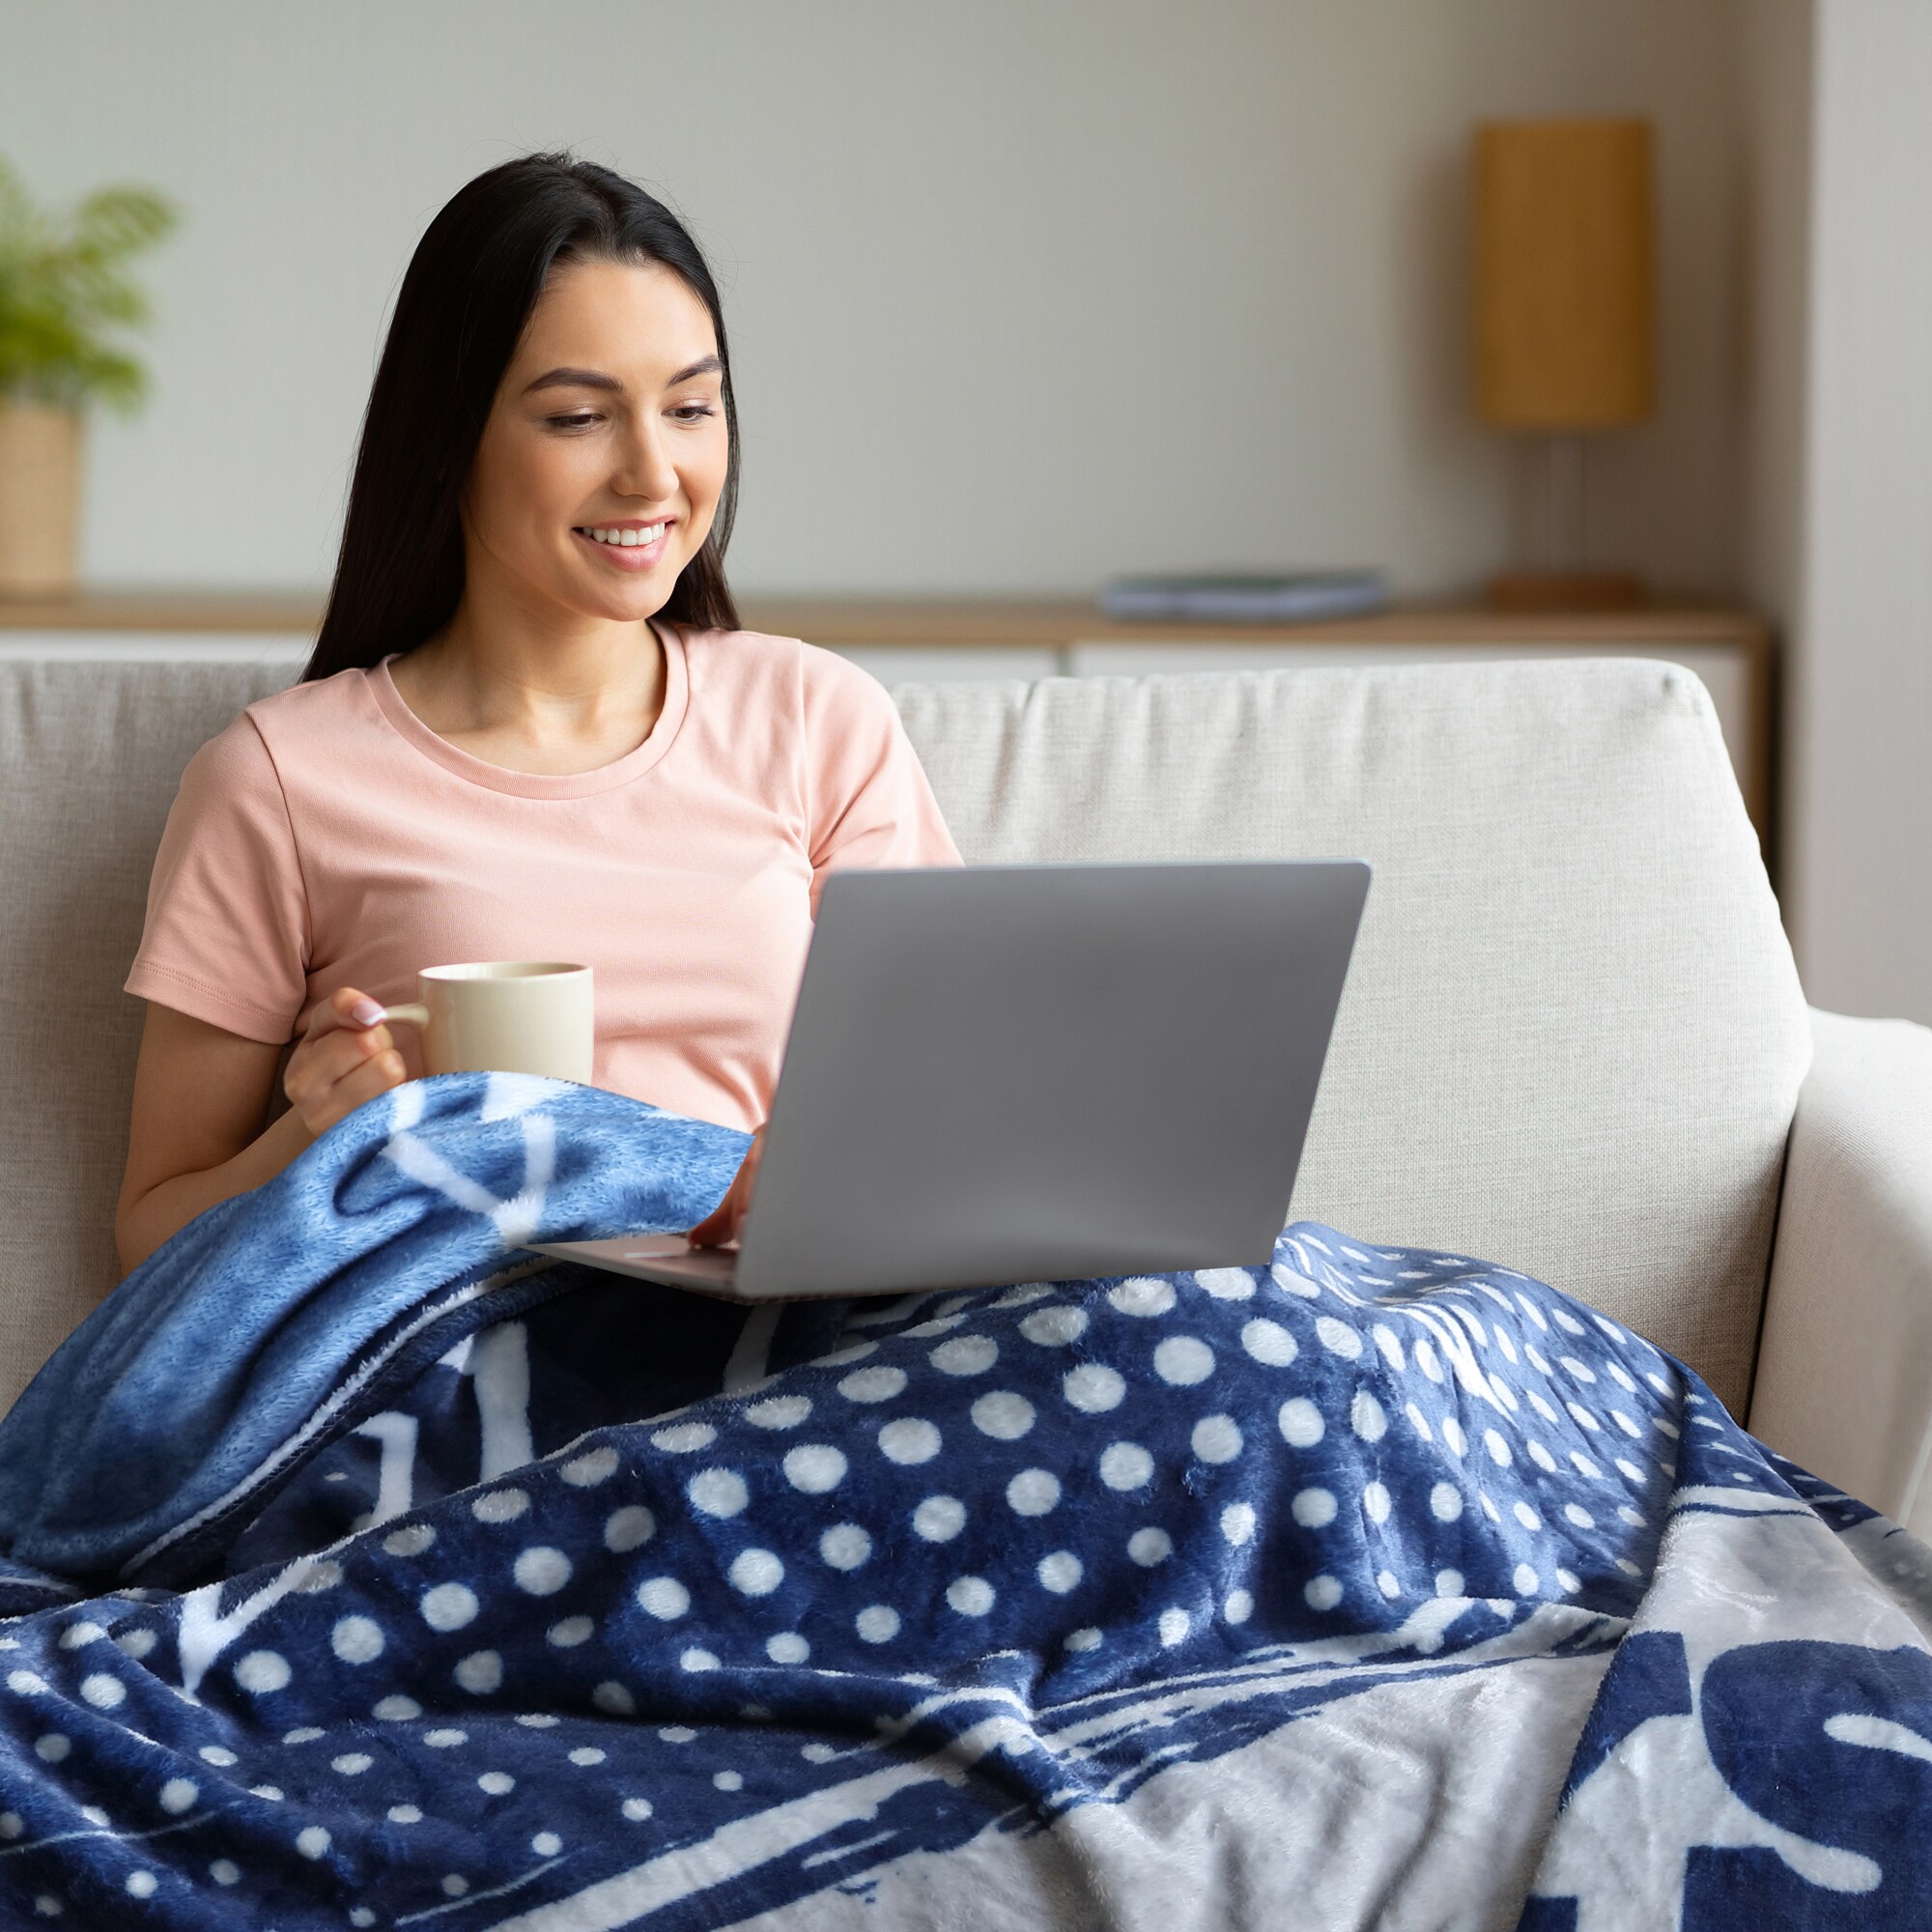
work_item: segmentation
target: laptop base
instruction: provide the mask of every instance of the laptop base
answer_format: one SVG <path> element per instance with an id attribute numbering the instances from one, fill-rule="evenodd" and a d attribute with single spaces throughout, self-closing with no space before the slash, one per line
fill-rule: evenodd
<path id="1" fill-rule="evenodd" d="M 567 1242 L 517 1244 L 525 1250 L 622 1274 L 652 1283 L 679 1288 L 748 1307 L 778 1301 L 842 1298 L 842 1294 L 777 1295 L 747 1293 L 736 1283 L 737 1248 L 694 1247 L 682 1235 L 643 1235 Z M 897 1293 L 897 1289 L 871 1293 Z"/>

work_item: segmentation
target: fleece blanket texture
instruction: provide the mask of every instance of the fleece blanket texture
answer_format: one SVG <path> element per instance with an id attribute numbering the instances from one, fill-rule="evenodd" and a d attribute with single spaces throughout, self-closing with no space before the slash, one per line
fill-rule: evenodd
<path id="1" fill-rule="evenodd" d="M 202 1928 L 989 1927 L 1633 1928 L 1919 1927 L 1932 1922 L 1932 1552 L 1751 1440 L 1689 1371 L 1612 1321 L 1504 1266 L 1291 1225 L 1268 1265 L 743 1311 L 519 1253 L 514 1241 L 689 1226 L 720 1198 L 746 1137 L 586 1089 L 498 1074 L 413 1082 L 346 1119 L 270 1185 L 202 1215 L 114 1292 L 0 1424 L 0 1923 Z"/>

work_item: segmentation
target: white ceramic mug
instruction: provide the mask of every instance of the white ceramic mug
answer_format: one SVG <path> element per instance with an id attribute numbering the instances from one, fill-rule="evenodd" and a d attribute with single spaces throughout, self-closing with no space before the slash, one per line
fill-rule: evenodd
<path id="1" fill-rule="evenodd" d="M 590 1085 L 594 1051 L 593 972 L 589 966 L 558 962 L 510 961 L 450 964 L 424 969 L 418 975 L 419 1003 L 387 1007 L 382 1019 L 421 1028 L 425 1070 L 432 1074 L 470 1070 L 517 1071 Z"/>

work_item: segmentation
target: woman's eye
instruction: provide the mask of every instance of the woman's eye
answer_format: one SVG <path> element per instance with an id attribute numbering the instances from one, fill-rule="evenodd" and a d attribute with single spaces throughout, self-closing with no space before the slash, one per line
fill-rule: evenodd
<path id="1" fill-rule="evenodd" d="M 711 416 L 717 412 L 710 404 L 692 404 L 678 407 L 671 412 L 680 420 L 689 422 Z"/>
<path id="2" fill-rule="evenodd" d="M 573 429 L 585 427 L 593 423 L 598 419 L 594 412 L 584 412 L 575 414 L 554 415 L 545 419 L 550 427 L 561 429 Z"/>

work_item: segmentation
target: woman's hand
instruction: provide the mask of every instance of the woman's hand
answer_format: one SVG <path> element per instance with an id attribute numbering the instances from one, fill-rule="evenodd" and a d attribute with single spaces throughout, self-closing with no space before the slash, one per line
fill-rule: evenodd
<path id="1" fill-rule="evenodd" d="M 404 1083 L 406 1066 L 386 1025 L 380 1023 L 381 1004 L 353 987 L 343 987 L 312 1011 L 303 1038 L 291 1056 L 284 1073 L 284 1092 L 308 1133 L 317 1138 L 364 1102 Z"/>
<path id="2" fill-rule="evenodd" d="M 695 1245 L 712 1246 L 724 1245 L 737 1240 L 752 1199 L 761 1154 L 764 1129 L 762 1125 L 755 1133 L 724 1198 L 713 1211 L 690 1231 L 688 1238 Z"/>

